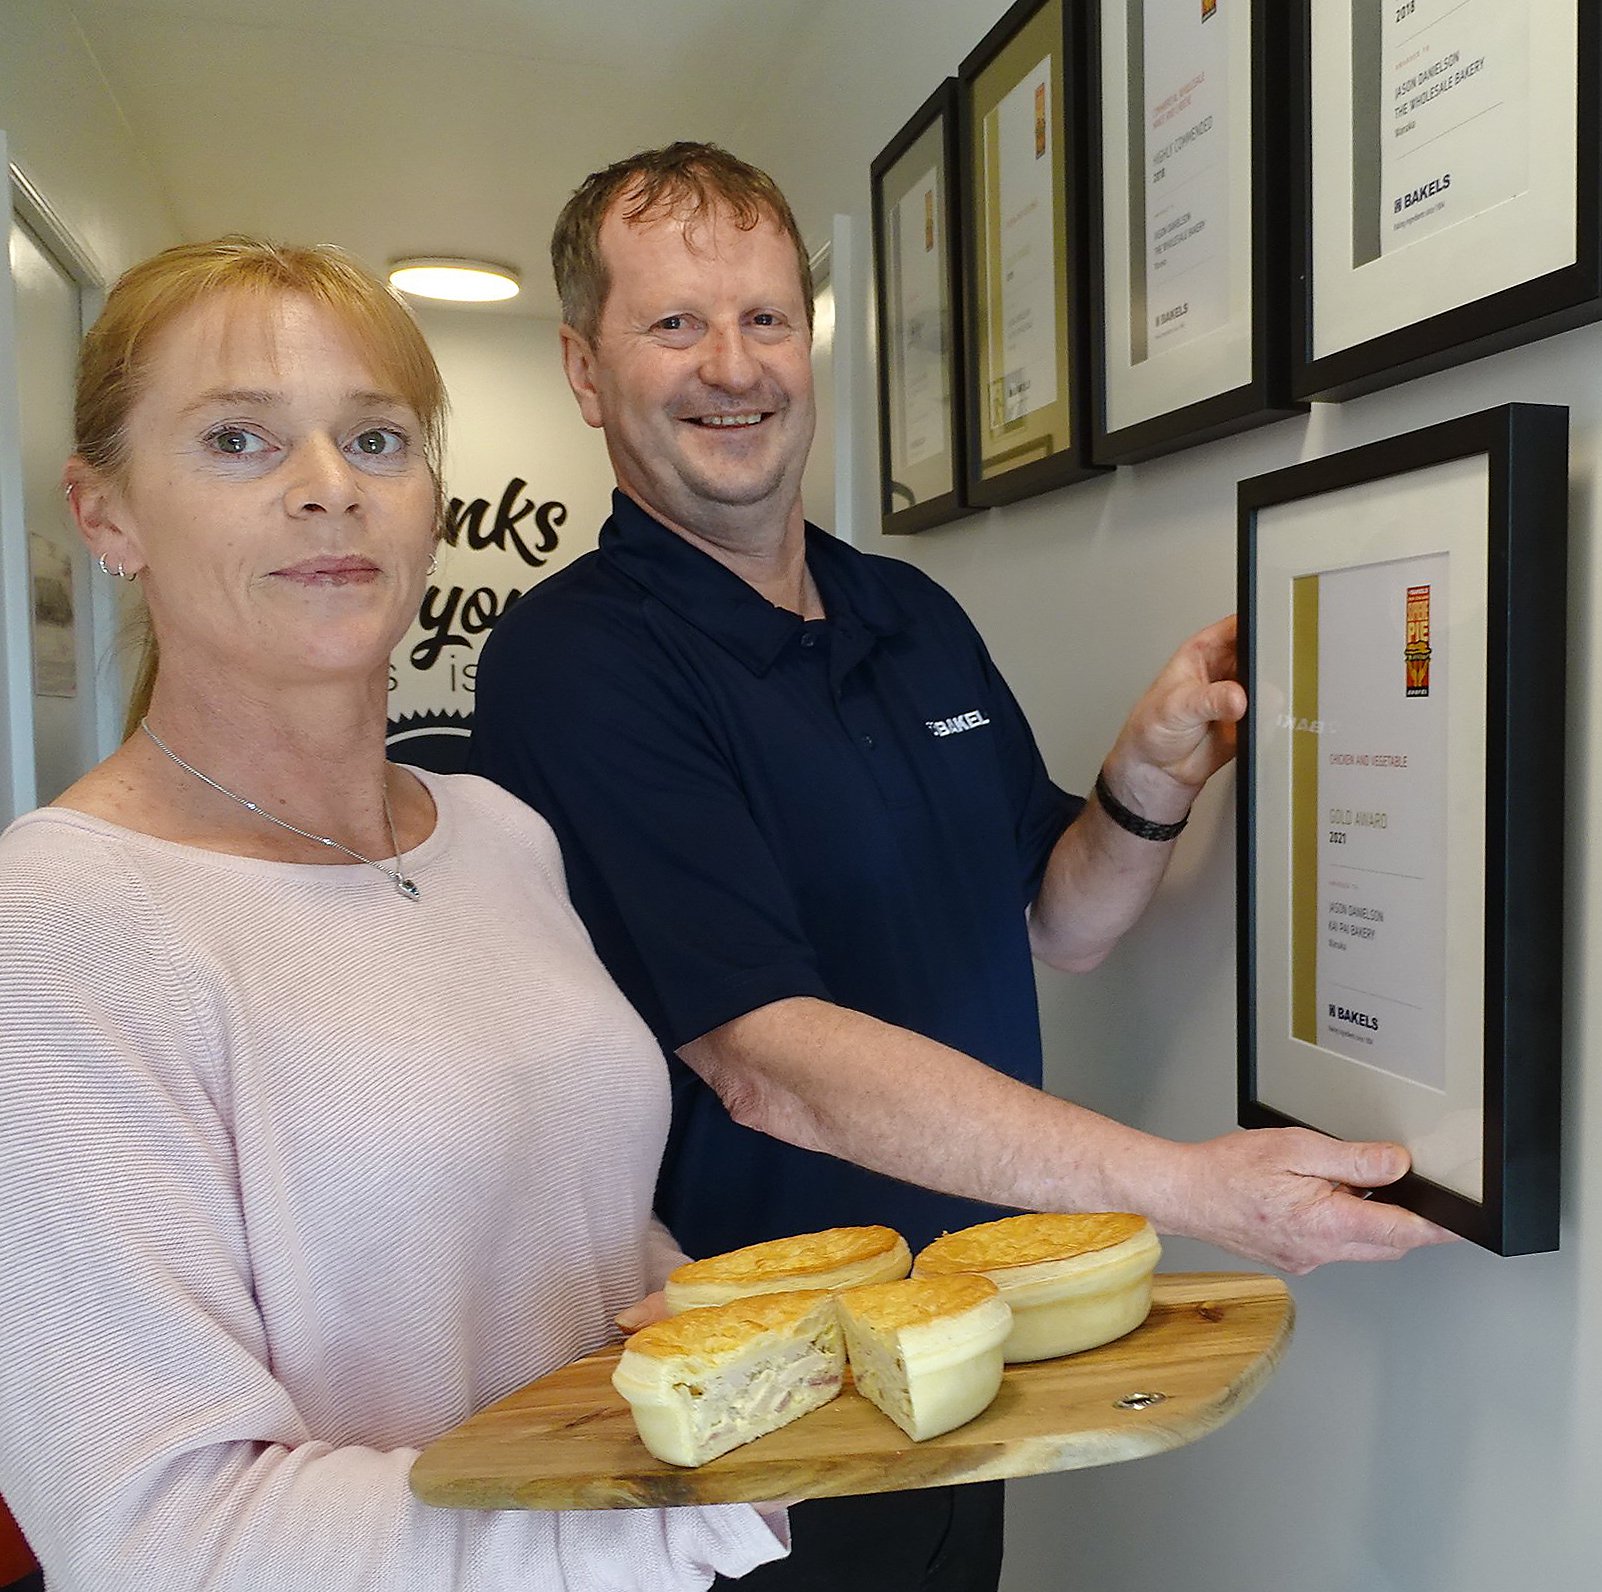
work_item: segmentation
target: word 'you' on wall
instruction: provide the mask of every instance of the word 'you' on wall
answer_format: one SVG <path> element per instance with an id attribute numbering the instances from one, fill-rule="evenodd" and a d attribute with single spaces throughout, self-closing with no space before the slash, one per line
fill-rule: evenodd
<path id="1" fill-rule="evenodd" d="M 388 746 L 395 759 L 441 772 L 459 772 L 465 767 L 479 653 L 483 642 L 512 603 L 546 573 L 557 552 L 569 508 L 560 500 L 539 498 L 524 479 L 513 476 L 497 497 L 449 498 L 437 567 L 426 586 L 414 624 L 392 656 L 389 680 Z"/>

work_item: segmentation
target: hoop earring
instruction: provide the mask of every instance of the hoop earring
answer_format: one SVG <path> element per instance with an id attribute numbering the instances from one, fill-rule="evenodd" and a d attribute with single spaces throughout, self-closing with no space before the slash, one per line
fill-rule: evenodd
<path id="1" fill-rule="evenodd" d="M 105 554 L 100 554 L 97 560 L 101 573 L 120 579 L 132 581 L 137 579 L 137 573 L 133 574 L 126 573 L 125 565 L 120 561 L 114 570 L 108 565 Z"/>
<path id="2" fill-rule="evenodd" d="M 432 576 L 437 572 L 438 566 L 438 557 L 437 552 L 431 552 L 426 571 L 427 576 Z"/>

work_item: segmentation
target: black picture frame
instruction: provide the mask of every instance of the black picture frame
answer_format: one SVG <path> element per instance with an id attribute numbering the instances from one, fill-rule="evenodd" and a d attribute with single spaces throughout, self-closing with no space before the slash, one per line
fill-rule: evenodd
<path id="1" fill-rule="evenodd" d="M 1085 26 L 1082 0 L 1017 0 L 962 62 L 958 75 L 959 190 L 965 370 L 966 500 L 975 507 L 997 506 L 1095 477 L 1104 471 L 1091 454 L 1092 413 L 1088 309 L 1089 274 L 1088 159 Z M 991 318 L 1002 319 L 1001 300 L 988 290 L 1001 262 L 989 259 L 990 211 L 975 170 L 985 153 L 985 119 L 1030 73 L 1012 74 L 1021 51 L 1032 56 L 1037 39 L 1052 61 L 1049 115 L 1037 129 L 1062 156 L 1053 160 L 1051 302 L 1056 361 L 1052 404 L 1009 418 L 1006 414 L 1021 389 L 1010 372 L 991 378 Z M 999 450 L 986 447 L 992 437 L 1016 427 L 1020 437 Z M 1000 426 L 991 425 L 992 399 L 1003 417 Z M 1030 425 L 1032 415 L 1049 416 Z"/>
<path id="2" fill-rule="evenodd" d="M 1403 291 L 1442 297 L 1439 311 L 1408 314 L 1406 322 L 1368 336 L 1326 327 L 1332 317 L 1320 302 L 1319 261 L 1327 249 L 1346 248 L 1336 228 L 1319 226 L 1319 212 L 1329 185 L 1315 168 L 1315 154 L 1326 123 L 1317 109 L 1315 85 L 1324 79 L 1316 52 L 1313 0 L 1295 0 L 1290 59 L 1294 76 L 1292 142 L 1297 153 L 1291 191 L 1293 207 L 1292 392 L 1300 400 L 1343 400 L 1558 333 L 1602 318 L 1602 106 L 1602 17 L 1590 0 L 1518 0 L 1530 15 L 1531 34 L 1572 70 L 1574 187 L 1561 201 L 1572 208 L 1573 259 L 1521 273 L 1465 302 L 1453 302 L 1464 262 L 1491 251 L 1499 238 L 1518 239 L 1524 213 L 1507 204 L 1468 218 L 1468 228 L 1451 228 L 1451 254 L 1436 258 L 1405 248 L 1397 276 L 1373 277 L 1372 262 L 1335 272 L 1336 281 L 1370 272 L 1374 305 Z M 1573 10 L 1572 52 L 1545 16 L 1551 7 Z M 1351 62 L 1333 50 L 1327 72 L 1358 80 Z M 1341 184 L 1348 207 L 1345 224 L 1355 228 L 1357 175 L 1350 186 Z M 1531 98 L 1551 98 L 1552 75 L 1545 72 Z M 1399 205 L 1429 191 L 1422 187 L 1396 196 Z M 1348 13 L 1328 7 L 1328 17 Z"/>
<path id="3" fill-rule="evenodd" d="M 931 94 L 870 164 L 876 307 L 881 524 L 884 534 L 910 534 L 951 522 L 974 512 L 964 495 L 966 486 L 961 274 L 957 195 L 959 160 L 956 78 L 948 78 Z M 938 193 L 928 192 L 930 265 L 936 273 L 944 414 L 938 428 L 949 470 L 916 468 L 931 462 L 924 458 L 909 468 L 897 445 L 908 405 L 904 389 L 898 386 L 906 353 L 897 358 L 904 330 L 904 299 L 898 274 L 901 256 L 892 237 L 892 222 L 906 182 L 918 180 L 906 165 L 919 150 L 935 154 L 938 160 Z M 920 497 L 912 477 L 915 472 L 946 488 Z"/>
<path id="4" fill-rule="evenodd" d="M 1511 404 L 1240 482 L 1238 489 L 1240 670 L 1252 704 L 1241 729 L 1238 799 L 1238 1119 L 1244 1127 L 1307 1126 L 1353 1138 L 1397 1138 L 1383 1123 L 1318 1120 L 1320 1112 L 1286 1109 L 1291 1094 L 1326 1102 L 1323 1114 L 1363 1118 L 1367 1091 L 1424 1121 L 1439 1114 L 1438 1148 L 1457 1135 L 1478 1163 L 1478 1197 L 1419 1167 L 1374 1197 L 1397 1202 L 1503 1256 L 1557 1248 L 1560 1170 L 1565 623 L 1568 411 L 1558 406 Z M 1357 1061 L 1350 1054 L 1380 1037 L 1350 1029 L 1346 1054 L 1295 1037 L 1297 1001 L 1307 997 L 1294 913 L 1307 912 L 1320 976 L 1353 976 L 1334 937 L 1337 910 L 1355 914 L 1343 932 L 1396 934 L 1376 943 L 1386 966 L 1409 953 L 1407 914 L 1386 928 L 1370 909 L 1334 904 L 1349 863 L 1324 846 L 1337 822 L 1386 823 L 1387 813 L 1326 806 L 1325 765 L 1351 762 L 1352 724 L 1335 734 L 1334 715 L 1301 722 L 1293 674 L 1274 661 L 1297 656 L 1300 640 L 1285 572 L 1321 568 L 1326 537 L 1334 566 L 1406 580 L 1405 551 L 1385 523 L 1390 501 L 1403 537 L 1430 548 L 1451 507 L 1441 487 L 1459 471 L 1468 502 L 1483 503 L 1484 523 L 1446 529 L 1438 544 L 1462 538 L 1462 556 L 1448 570 L 1446 671 L 1441 692 L 1471 729 L 1483 711 L 1484 792 L 1467 776 L 1441 801 L 1441 901 L 1466 890 L 1467 910 L 1439 915 L 1441 1038 L 1464 1026 L 1462 1046 L 1441 1045 L 1446 1070 L 1464 1070 L 1459 1092 L 1471 1109 L 1453 1115 L 1450 1081 L 1435 1102 L 1417 1080 L 1394 1078 L 1381 1051 Z M 1365 1014 L 1322 1003 L 1329 982 L 1314 988 L 1309 1009 L 1319 1041 Z M 1307 755 L 1315 768 L 1311 814 L 1297 806 L 1295 760 Z M 1425 692 L 1429 685 L 1428 586 L 1408 588 L 1408 623 L 1422 591 Z M 1296 860 L 1301 841 L 1318 854 L 1310 899 Z M 1348 628 L 1327 627 L 1333 657 L 1360 644 Z M 1403 809 L 1396 840 L 1411 847 L 1424 829 Z M 1476 736 L 1455 730 L 1442 778 Z M 1395 874 L 1380 882 L 1375 901 L 1398 888 Z M 1313 683 L 1320 681 L 1314 617 Z M 1383 995 L 1362 1002 L 1383 1013 Z"/>
<path id="5" fill-rule="evenodd" d="M 1206 132 L 1225 141 L 1228 238 L 1219 244 L 1227 282 L 1247 278 L 1249 303 L 1212 331 L 1210 360 L 1201 361 L 1194 350 L 1177 366 L 1173 355 L 1140 353 L 1140 364 L 1151 358 L 1146 385 L 1170 395 L 1177 386 L 1196 395 L 1166 408 L 1166 396 L 1145 399 L 1118 389 L 1131 381 L 1122 371 L 1138 357 L 1111 358 L 1112 329 L 1133 327 L 1146 229 L 1135 240 L 1137 202 L 1134 148 L 1145 137 L 1143 107 L 1134 104 L 1143 73 L 1136 73 L 1131 46 L 1143 43 L 1144 9 L 1139 0 L 1087 0 L 1091 149 L 1090 170 L 1091 304 L 1094 405 L 1093 455 L 1099 463 L 1131 464 L 1305 413 L 1307 405 L 1292 399 L 1290 387 L 1290 209 L 1285 197 L 1290 168 L 1288 86 L 1283 68 L 1291 34 L 1283 0 L 1247 0 L 1230 10 L 1201 11 L 1200 29 L 1245 26 L 1249 31 L 1249 131 L 1242 137 L 1233 117 Z M 1238 205 L 1250 215 L 1244 252 L 1232 220 Z M 1231 104 L 1240 78 L 1231 59 L 1226 80 Z M 1114 59 L 1126 62 L 1121 82 L 1112 73 Z M 1108 283 L 1111 264 L 1118 285 Z"/>

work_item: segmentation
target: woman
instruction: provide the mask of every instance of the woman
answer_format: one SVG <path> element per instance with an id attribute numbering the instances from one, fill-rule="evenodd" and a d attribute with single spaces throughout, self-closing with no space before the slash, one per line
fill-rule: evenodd
<path id="1" fill-rule="evenodd" d="M 745 1506 L 585 1515 L 477 1514 L 427 1509 L 406 1491 L 416 1447 L 485 1404 L 606 1341 L 614 1315 L 659 1282 L 672 1246 L 647 1215 L 669 1107 L 660 1051 L 604 973 L 567 901 L 558 851 L 544 821 L 483 781 L 427 775 L 385 763 L 387 659 L 416 609 L 439 523 L 442 385 L 415 323 L 388 290 L 337 252 L 229 240 L 166 251 L 119 282 L 82 352 L 75 454 L 64 477 L 73 514 L 101 569 L 142 583 L 160 659 L 135 733 L 54 805 L 23 817 L 0 840 L 0 1485 L 41 1559 L 50 1589 L 267 1589 L 691 1588 L 783 1555 L 782 1519 Z"/>

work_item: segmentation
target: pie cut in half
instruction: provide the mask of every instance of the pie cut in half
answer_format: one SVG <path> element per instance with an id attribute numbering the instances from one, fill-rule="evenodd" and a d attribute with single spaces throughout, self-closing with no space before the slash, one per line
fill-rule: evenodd
<path id="1" fill-rule="evenodd" d="M 1011 1313 L 993 1282 L 975 1275 L 956 1275 L 927 1279 L 911 1278 L 851 1289 L 836 1296 L 855 1388 L 916 1442 L 935 1437 L 965 1424 L 986 1409 L 997 1395 L 1003 1377 L 1003 1345 L 1011 1327 Z"/>
<path id="2" fill-rule="evenodd" d="M 656 1459 L 692 1468 L 773 1431 L 830 1401 L 842 1390 L 845 1356 L 834 1296 L 820 1289 L 764 1295 L 689 1311 L 642 1327 L 626 1341 L 611 1383 L 629 1404 L 642 1443 Z"/>

